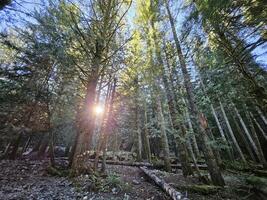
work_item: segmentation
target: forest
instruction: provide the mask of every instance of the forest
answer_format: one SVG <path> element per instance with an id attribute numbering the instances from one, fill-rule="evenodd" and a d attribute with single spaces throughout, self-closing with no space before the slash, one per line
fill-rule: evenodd
<path id="1" fill-rule="evenodd" d="M 0 0 L 0 200 L 58 200 L 62 199 L 101 200 L 225 200 L 267 200 L 267 2 L 263 0 Z"/>

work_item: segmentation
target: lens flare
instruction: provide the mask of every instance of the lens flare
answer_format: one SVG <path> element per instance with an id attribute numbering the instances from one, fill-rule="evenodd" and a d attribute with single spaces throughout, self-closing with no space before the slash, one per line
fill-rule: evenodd
<path id="1" fill-rule="evenodd" d="M 100 115 L 104 112 L 104 108 L 102 106 L 98 105 L 97 104 L 94 108 L 94 113 L 98 115 Z"/>

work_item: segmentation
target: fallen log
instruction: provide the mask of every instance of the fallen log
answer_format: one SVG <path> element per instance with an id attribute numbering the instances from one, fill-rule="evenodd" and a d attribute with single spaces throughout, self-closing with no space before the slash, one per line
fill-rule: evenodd
<path id="1" fill-rule="evenodd" d="M 152 170 L 149 170 L 145 167 L 140 167 L 141 170 L 151 179 L 164 191 L 174 200 L 188 200 L 188 198 L 184 197 L 183 196 L 180 192 L 177 191 L 162 179 L 161 179 L 157 176 L 156 175 Z"/>
<path id="2" fill-rule="evenodd" d="M 252 176 L 250 176 L 246 178 L 246 182 L 251 185 L 256 192 L 256 193 L 261 199 L 266 200 L 267 198 L 267 179 L 262 177 Z"/>
<path id="3" fill-rule="evenodd" d="M 144 162 L 136 162 L 120 161 L 110 160 L 106 160 L 106 164 L 115 165 L 131 166 L 140 167 L 144 167 L 153 168 L 162 169 L 164 168 L 164 164 L 158 164 L 154 165 L 150 163 Z M 175 169 L 181 169 L 181 164 L 171 164 L 171 167 Z M 206 170 L 207 168 L 206 164 L 201 164 L 203 165 L 197 165 L 199 169 Z M 87 161 L 94 162 L 94 159 L 90 159 Z M 191 164 L 192 168 L 194 168 L 194 166 L 195 165 Z M 98 161 L 101 162 L 101 160 Z"/>

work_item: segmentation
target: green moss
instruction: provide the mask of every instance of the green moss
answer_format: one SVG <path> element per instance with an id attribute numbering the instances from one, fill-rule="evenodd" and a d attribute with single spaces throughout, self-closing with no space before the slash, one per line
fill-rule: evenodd
<path id="1" fill-rule="evenodd" d="M 193 192 L 200 193 L 205 195 L 217 193 L 221 188 L 222 190 L 222 187 L 215 186 L 211 185 L 188 185 L 190 186 L 186 186 L 186 189 Z"/>
<path id="2" fill-rule="evenodd" d="M 50 166 L 46 169 L 46 170 L 48 174 L 54 176 L 65 177 L 69 175 L 69 171 L 67 170 L 60 170 L 54 167 Z"/>
<path id="3" fill-rule="evenodd" d="M 246 179 L 247 183 L 248 183 L 254 186 L 261 187 L 267 187 L 267 178 L 259 177 L 255 176 L 251 176 Z"/>

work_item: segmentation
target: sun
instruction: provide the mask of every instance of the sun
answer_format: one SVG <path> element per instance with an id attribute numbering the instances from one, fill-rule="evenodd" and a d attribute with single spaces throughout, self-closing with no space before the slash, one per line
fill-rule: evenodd
<path id="1" fill-rule="evenodd" d="M 97 115 L 101 115 L 104 111 L 104 110 L 103 106 L 97 105 L 95 106 L 94 107 L 94 113 Z"/>

